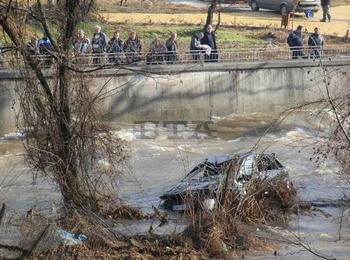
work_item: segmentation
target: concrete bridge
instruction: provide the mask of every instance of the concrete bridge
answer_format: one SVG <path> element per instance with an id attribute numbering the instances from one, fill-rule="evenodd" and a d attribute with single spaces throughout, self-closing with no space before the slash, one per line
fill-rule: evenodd
<path id="1" fill-rule="evenodd" d="M 244 114 L 258 112 L 275 115 L 285 110 L 307 102 L 315 101 L 326 97 L 326 90 L 323 77 L 325 70 L 330 79 L 330 88 L 332 96 L 344 95 L 345 89 L 349 90 L 350 74 L 350 57 L 338 58 L 325 60 L 321 66 L 320 61 L 304 60 L 261 61 L 253 62 L 228 62 L 140 66 L 121 69 L 110 68 L 87 75 L 91 80 L 92 87 L 97 89 L 106 83 L 105 93 L 106 97 L 101 104 L 106 117 L 111 120 L 121 121 L 133 123 L 143 121 L 155 121 L 160 122 L 175 121 L 188 122 L 209 121 L 215 116 L 226 116 L 233 113 Z M 15 86 L 20 87 L 23 82 L 20 74 L 13 71 L 0 71 L 0 87 L 1 91 L 0 100 L 0 125 L 5 126 L 13 125 L 13 113 L 11 109 L 14 99 L 13 90 Z"/>

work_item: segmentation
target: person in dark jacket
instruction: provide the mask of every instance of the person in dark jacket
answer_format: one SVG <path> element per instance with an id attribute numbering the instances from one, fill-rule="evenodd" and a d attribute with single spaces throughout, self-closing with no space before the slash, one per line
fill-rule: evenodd
<path id="1" fill-rule="evenodd" d="M 201 41 L 204 36 L 205 35 L 201 32 L 197 32 L 199 33 L 194 34 L 191 40 L 190 48 L 190 52 L 195 63 L 200 61 L 200 54 L 202 49 L 201 42 Z"/>
<path id="2" fill-rule="evenodd" d="M 97 25 L 95 28 L 95 32 L 93 35 L 91 42 L 92 49 L 92 53 L 95 55 L 93 59 L 93 63 L 95 64 L 99 64 L 101 62 L 101 58 L 106 51 L 107 39 L 106 35 L 101 31 L 101 27 Z"/>
<path id="3" fill-rule="evenodd" d="M 166 60 L 167 58 L 167 62 L 171 64 L 178 60 L 177 54 L 178 46 L 178 45 L 176 41 L 177 34 L 174 32 L 173 32 L 170 34 L 170 38 L 166 41 L 167 55 Z"/>
<path id="4" fill-rule="evenodd" d="M 218 54 L 216 41 L 216 37 L 214 32 L 213 31 L 212 25 L 208 24 L 205 30 L 203 39 L 201 40 L 201 44 L 206 45 L 207 45 L 211 48 L 211 52 L 210 55 L 207 55 L 206 53 L 205 58 L 206 62 L 217 62 L 218 60 Z"/>
<path id="5" fill-rule="evenodd" d="M 45 66 L 49 67 L 52 63 L 52 57 L 51 52 L 53 47 L 49 38 L 45 35 L 43 38 L 39 39 L 37 44 L 40 56 L 41 55 L 42 55 L 41 60 L 42 58 L 42 64 Z"/>
<path id="6" fill-rule="evenodd" d="M 128 64 L 140 61 L 141 59 L 141 53 L 142 47 L 141 42 L 137 36 L 136 32 L 131 32 L 129 37 L 127 41 L 125 42 L 124 47 L 124 51 L 126 55 L 127 62 Z"/>
<path id="7" fill-rule="evenodd" d="M 161 43 L 160 39 L 157 37 L 156 37 L 150 46 L 150 52 L 147 56 L 146 59 L 146 63 L 149 64 L 163 64 L 165 61 L 165 55 L 167 51 L 167 49 L 165 45 Z"/>
<path id="8" fill-rule="evenodd" d="M 37 45 L 38 43 L 39 53 L 42 55 L 50 55 L 50 51 L 52 50 L 52 45 L 50 41 L 47 36 L 42 37 L 44 38 L 39 39 Z"/>
<path id="9" fill-rule="evenodd" d="M 295 31 L 290 33 L 287 39 L 287 42 L 292 52 L 292 57 L 293 59 L 297 59 L 299 57 L 303 57 L 303 41 L 302 30 L 303 28 L 300 24 Z"/>
<path id="10" fill-rule="evenodd" d="M 320 31 L 319 28 L 316 27 L 313 34 L 311 34 L 308 40 L 308 45 L 311 50 L 311 58 L 318 59 L 320 58 L 321 53 L 324 43 L 324 39 L 322 35 L 320 35 Z"/>
<path id="11" fill-rule="evenodd" d="M 330 8 L 330 0 L 321 0 L 321 4 L 323 13 L 323 18 L 319 21 L 323 22 L 327 22 L 327 19 L 329 23 L 331 21 Z"/>
<path id="12" fill-rule="evenodd" d="M 107 48 L 107 49 L 109 60 L 110 63 L 114 63 L 118 64 L 122 62 L 123 52 L 124 52 L 123 47 L 124 49 L 123 42 L 120 38 L 120 33 L 117 31 L 108 43 Z"/>

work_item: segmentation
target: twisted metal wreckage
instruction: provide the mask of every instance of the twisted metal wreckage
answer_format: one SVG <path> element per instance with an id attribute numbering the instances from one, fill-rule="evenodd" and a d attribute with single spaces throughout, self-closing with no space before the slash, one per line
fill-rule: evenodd
<path id="1" fill-rule="evenodd" d="M 217 156 L 207 158 L 201 163 L 196 166 L 177 184 L 168 190 L 160 197 L 163 201 L 163 207 L 176 211 L 185 211 L 188 207 L 187 198 L 190 198 L 196 202 L 196 204 L 210 210 L 214 208 L 220 201 L 225 189 L 232 191 L 238 196 L 244 196 L 246 192 L 247 187 L 251 181 L 257 178 L 271 184 L 275 181 L 285 181 L 287 189 L 293 189 L 292 184 L 289 180 L 289 175 L 287 170 L 278 160 L 274 154 L 258 154 L 251 152 L 239 155 Z"/>

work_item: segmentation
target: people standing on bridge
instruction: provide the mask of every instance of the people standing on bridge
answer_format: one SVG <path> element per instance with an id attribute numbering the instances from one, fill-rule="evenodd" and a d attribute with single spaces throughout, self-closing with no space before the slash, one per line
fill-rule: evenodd
<path id="1" fill-rule="evenodd" d="M 75 49 L 77 53 L 81 55 L 85 55 L 89 53 L 91 49 L 90 41 L 86 36 L 83 30 L 80 30 L 78 33 L 77 41 L 75 45 Z"/>
<path id="2" fill-rule="evenodd" d="M 218 60 L 218 54 L 216 41 L 216 37 L 211 24 L 208 24 L 206 27 L 204 34 L 204 36 L 201 40 L 201 44 L 210 46 L 211 50 L 210 54 L 205 54 L 205 61 L 208 62 L 217 62 Z"/>
<path id="3" fill-rule="evenodd" d="M 308 40 L 308 45 L 311 51 L 310 56 L 311 58 L 315 59 L 319 59 L 321 55 L 322 50 L 324 45 L 324 39 L 322 35 L 320 35 L 320 31 L 319 28 L 316 27 L 313 34 L 311 34 Z"/>
<path id="4" fill-rule="evenodd" d="M 141 53 L 142 47 L 141 42 L 137 36 L 136 32 L 131 32 L 129 37 L 125 43 L 124 46 L 124 50 L 126 57 L 127 63 L 129 64 L 140 61 L 141 59 Z"/>
<path id="5" fill-rule="evenodd" d="M 173 64 L 174 62 L 178 60 L 177 52 L 178 48 L 178 45 L 176 41 L 177 34 L 175 32 L 171 32 L 170 34 L 170 38 L 166 41 L 167 55 L 167 61 L 169 64 Z"/>
<path id="6" fill-rule="evenodd" d="M 44 36 L 44 37 L 38 40 L 38 44 L 39 52 L 41 55 L 50 55 L 50 53 L 52 50 L 52 45 L 50 41 L 47 36 Z"/>
<path id="7" fill-rule="evenodd" d="M 26 48 L 28 54 L 31 55 L 38 55 L 39 53 L 38 42 L 37 38 L 38 37 L 32 36 L 30 41 L 27 43 Z"/>
<path id="8" fill-rule="evenodd" d="M 197 32 L 199 33 L 194 34 L 191 40 L 190 48 L 190 52 L 195 63 L 200 61 L 200 56 L 203 49 L 207 55 L 210 55 L 211 51 L 211 47 L 207 45 L 201 44 L 201 40 L 203 39 L 204 35 L 202 32 Z"/>
<path id="9" fill-rule="evenodd" d="M 109 62 L 115 64 L 119 64 L 122 62 L 123 58 L 124 47 L 123 42 L 120 38 L 120 32 L 118 31 L 117 30 L 114 34 L 114 35 L 108 43 L 107 51 L 109 54 L 108 53 Z"/>
<path id="10" fill-rule="evenodd" d="M 154 41 L 151 44 L 150 48 L 150 52 L 149 56 L 148 54 L 146 59 L 147 64 L 163 64 L 165 61 L 165 55 L 167 51 L 167 50 L 164 44 L 163 45 L 158 37 L 156 37 Z"/>
<path id="11" fill-rule="evenodd" d="M 330 0 L 321 0 L 321 4 L 323 13 L 323 18 L 319 21 L 324 22 L 331 22 L 330 7 Z"/>
<path id="12" fill-rule="evenodd" d="M 94 33 L 91 41 L 92 49 L 92 53 L 94 54 L 93 63 L 96 64 L 100 64 L 103 56 L 106 51 L 107 40 L 107 36 L 101 30 L 101 26 L 96 25 L 95 29 L 95 33 Z"/>
<path id="13" fill-rule="evenodd" d="M 290 33 L 287 39 L 287 42 L 292 52 L 292 59 L 298 59 L 299 57 L 303 57 L 303 39 L 302 30 L 303 28 L 300 24 L 295 31 Z"/>
<path id="14" fill-rule="evenodd" d="M 39 54 L 43 56 L 42 58 L 44 66 L 50 66 L 52 62 L 52 57 L 51 52 L 53 47 L 52 46 L 51 42 L 47 36 L 45 35 L 43 38 L 39 39 L 37 44 L 39 52 Z"/>
<path id="15" fill-rule="evenodd" d="M 84 56 L 91 52 L 91 46 L 90 41 L 86 36 L 83 30 L 79 30 L 78 33 L 76 41 L 74 45 L 75 51 L 78 55 L 77 60 L 76 58 L 75 63 L 84 64 L 88 64 L 89 62 L 89 58 Z"/>

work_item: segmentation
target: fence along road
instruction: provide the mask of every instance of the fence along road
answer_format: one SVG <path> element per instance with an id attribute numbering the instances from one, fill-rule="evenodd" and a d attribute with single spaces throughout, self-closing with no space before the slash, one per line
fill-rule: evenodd
<path id="1" fill-rule="evenodd" d="M 127 53 L 110 53 L 96 54 L 76 55 L 72 57 L 72 67 L 78 67 L 80 71 L 85 68 L 89 69 L 103 65 L 107 67 L 113 67 L 119 65 L 146 66 L 147 65 L 157 65 L 186 64 L 201 63 L 209 60 L 204 60 L 204 53 L 200 51 L 200 60 L 195 60 L 193 56 L 197 53 L 191 52 L 185 52 L 177 53 L 175 58 L 173 53 L 156 53 L 144 52 L 135 54 L 126 52 Z M 224 62 L 227 63 L 232 62 L 276 61 L 291 60 L 291 48 L 268 46 L 266 47 L 254 47 L 242 49 L 222 49 L 218 50 L 218 59 L 210 61 Z M 350 45 L 338 45 L 336 46 L 330 46 L 320 49 L 320 59 L 327 60 L 338 58 L 350 58 Z M 21 60 L 10 56 L 4 56 L 0 58 L 0 69 L 12 69 L 18 66 L 16 59 Z M 51 55 L 36 55 L 34 57 L 42 67 L 52 67 L 55 62 L 54 53 Z M 315 49 L 304 47 L 302 59 L 314 59 L 312 54 Z"/>

